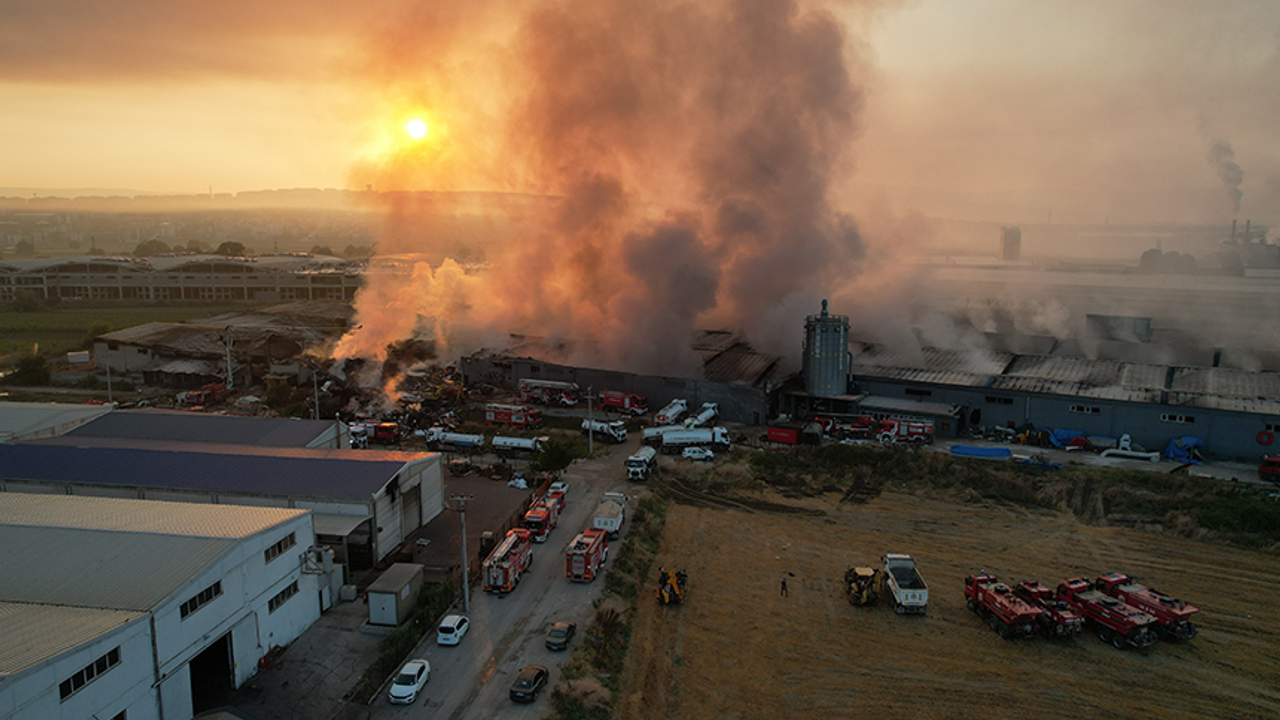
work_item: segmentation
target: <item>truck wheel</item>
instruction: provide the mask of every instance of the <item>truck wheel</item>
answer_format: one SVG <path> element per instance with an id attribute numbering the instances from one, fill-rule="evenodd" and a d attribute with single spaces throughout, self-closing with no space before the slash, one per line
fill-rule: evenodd
<path id="1" fill-rule="evenodd" d="M 967 599 L 967 608 L 976 613 L 978 612 L 978 607 L 973 599 Z"/>
<path id="2" fill-rule="evenodd" d="M 1127 644 L 1124 636 L 1118 633 L 1112 633 L 1111 643 L 1116 649 L 1124 650 Z"/>
<path id="3" fill-rule="evenodd" d="M 1105 643 L 1110 643 L 1113 635 L 1113 633 L 1110 629 L 1103 626 L 1099 626 L 1098 631 L 1099 640 Z"/>
<path id="4" fill-rule="evenodd" d="M 1001 638 L 1008 640 L 1012 638 L 1012 630 L 1009 625 L 1003 622 L 998 622 L 997 631 Z"/>

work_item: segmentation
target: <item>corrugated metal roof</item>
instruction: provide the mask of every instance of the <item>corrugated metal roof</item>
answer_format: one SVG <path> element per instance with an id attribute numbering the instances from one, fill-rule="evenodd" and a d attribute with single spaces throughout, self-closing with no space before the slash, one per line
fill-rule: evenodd
<path id="1" fill-rule="evenodd" d="M 201 450 L 187 449 L 191 444 L 169 443 L 171 449 L 159 449 L 163 441 L 150 441 L 158 449 L 91 447 L 96 443 L 123 442 L 118 440 L 64 437 L 29 443 L 0 445 L 0 476 L 9 479 L 228 492 L 276 496 L 340 498 L 368 501 L 410 462 L 433 457 L 429 454 L 335 450 L 204 445 Z"/>
<path id="2" fill-rule="evenodd" d="M 0 525 L 0 546 L 6 549 L 0 556 L 0 600 L 147 612 L 237 545 L 238 540 L 231 539 L 44 527 Z"/>
<path id="3" fill-rule="evenodd" d="M 1210 395 L 1183 393 L 1169 393 L 1168 406 L 1177 406 L 1220 410 L 1267 415 L 1280 415 L 1280 401 L 1273 399 L 1241 398 L 1234 398 Z"/>
<path id="4" fill-rule="evenodd" d="M 155 440 L 278 447 L 306 447 L 318 437 L 332 430 L 334 425 L 333 421 L 280 418 L 253 418 L 158 410 L 113 411 L 67 433 L 69 437 L 129 438 Z"/>
<path id="5" fill-rule="evenodd" d="M 859 409 L 930 416 L 940 416 L 949 417 L 954 415 L 954 410 L 952 406 L 944 403 L 926 402 L 878 396 L 865 396 L 858 403 Z"/>
<path id="6" fill-rule="evenodd" d="M 850 372 L 855 378 L 862 377 L 888 379 L 911 383 L 936 384 L 971 387 L 982 387 L 991 382 L 991 376 L 977 374 L 931 370 L 907 367 L 875 365 L 853 365 Z"/>
<path id="7" fill-rule="evenodd" d="M 310 511 L 299 509 L 155 501 L 49 494 L 15 493 L 0 493 L 0 525 L 19 527 L 38 527 L 172 535 L 230 539 L 246 538 L 303 515 Z"/>
<path id="8" fill-rule="evenodd" d="M 984 349 L 964 350 L 951 350 L 928 347 L 919 348 L 917 352 L 901 352 L 886 346 L 852 343 L 851 348 L 853 364 L 867 366 L 887 366 L 908 367 L 940 372 L 948 372 L 963 375 L 994 375 L 1002 373 L 1014 356 L 1008 353 Z"/>
<path id="9" fill-rule="evenodd" d="M 21 603 L 0 602 L 0 679 L 20 673 L 50 658 L 77 647 L 144 615 L 140 612 Z"/>
<path id="10" fill-rule="evenodd" d="M 313 517 L 314 531 L 317 535 L 325 535 L 344 536 L 348 535 L 359 525 L 372 517 L 368 515 L 339 515 L 319 513 L 315 513 Z"/>
<path id="11" fill-rule="evenodd" d="M 1280 398 L 1280 374 L 1265 372 L 1252 372 L 1228 368 L 1183 367 L 1175 369 L 1173 378 L 1170 384 L 1170 391 L 1215 395 L 1221 397 L 1242 398 Z"/>
<path id="12" fill-rule="evenodd" d="M 87 421 L 95 417 L 110 412 L 111 407 L 106 405 L 95 405 L 44 403 L 0 402 L 0 442 L 46 432 L 62 432 L 59 428 Z"/>

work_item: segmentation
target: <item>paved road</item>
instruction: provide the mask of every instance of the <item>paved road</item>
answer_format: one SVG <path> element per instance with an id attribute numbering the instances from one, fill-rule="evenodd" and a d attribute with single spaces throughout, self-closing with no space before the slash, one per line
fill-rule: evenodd
<path id="1" fill-rule="evenodd" d="M 379 720 L 432 717 L 454 720 L 497 720 L 544 717 L 548 711 L 550 684 L 535 703 L 524 705 L 513 703 L 508 696 L 509 686 L 520 668 L 534 663 L 550 669 L 552 685 L 559 677 L 559 666 L 569 653 L 548 651 L 543 645 L 546 631 L 553 622 L 567 620 L 578 624 L 577 645 L 593 612 L 592 603 L 603 590 L 603 577 L 587 584 L 570 582 L 564 575 L 563 549 L 581 529 L 589 525 L 603 491 L 623 490 L 635 497 L 644 487 L 626 483 L 623 460 L 640 445 L 637 438 L 620 446 L 607 446 L 608 455 L 573 465 L 565 475 L 571 485 L 565 510 L 546 543 L 535 545 L 533 563 L 514 591 L 503 597 L 473 591 L 470 612 L 473 627 L 458 647 L 438 647 L 432 634 L 420 644 L 414 656 L 429 660 L 432 674 L 422 696 L 412 706 L 390 706 L 384 691 L 372 704 L 370 717 Z M 630 526 L 628 521 L 616 543 L 622 540 Z"/>

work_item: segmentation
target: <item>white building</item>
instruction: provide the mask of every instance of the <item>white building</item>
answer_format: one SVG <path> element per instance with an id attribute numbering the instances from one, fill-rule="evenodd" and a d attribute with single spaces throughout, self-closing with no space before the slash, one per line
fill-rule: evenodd
<path id="1" fill-rule="evenodd" d="M 294 640 L 321 615 L 325 559 L 308 547 L 313 534 L 312 514 L 307 510 L 0 492 L 0 636 L 0 718 L 52 720 L 95 718 L 118 720 L 184 720 L 207 708 L 218 691 L 238 687 L 254 674 L 263 655 Z"/>

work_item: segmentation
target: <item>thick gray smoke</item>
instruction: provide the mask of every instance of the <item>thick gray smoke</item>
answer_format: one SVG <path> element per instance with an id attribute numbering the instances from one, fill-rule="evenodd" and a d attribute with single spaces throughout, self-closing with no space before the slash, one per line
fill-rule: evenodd
<path id="1" fill-rule="evenodd" d="M 1238 214 L 1243 194 L 1240 188 L 1244 178 L 1244 171 L 1235 161 L 1235 154 L 1230 144 L 1224 141 L 1218 141 L 1211 146 L 1208 157 L 1210 164 L 1215 170 L 1231 198 L 1234 214 Z"/>
<path id="2" fill-rule="evenodd" d="M 588 3 L 547 2 L 525 12 L 504 48 L 508 97 L 497 135 L 467 140 L 492 146 L 478 156 L 502 159 L 502 177 L 515 178 L 507 188 L 561 197 L 552 207 L 511 214 L 510 240 L 486 248 L 487 269 L 473 276 L 444 266 L 416 272 L 411 285 L 391 275 L 376 277 L 356 301 L 362 328 L 339 345 L 338 356 L 375 355 L 406 331 L 405 314 L 450 314 L 434 327 L 480 327 L 489 332 L 517 331 L 570 339 L 575 360 L 655 373 L 697 374 L 700 360 L 687 348 L 694 329 L 708 326 L 737 328 L 762 350 L 795 354 L 804 317 L 825 289 L 849 284 L 858 274 L 865 243 L 854 219 L 833 209 L 833 185 L 848 174 L 863 102 L 858 63 L 843 27 L 826 8 L 792 0 L 650 0 L 604 0 Z M 381 240 L 380 253 L 421 252 L 431 240 L 393 231 Z M 471 350 L 456 333 L 435 338 L 447 357 Z M 404 67 L 410 80 L 416 51 L 380 60 L 380 68 Z M 395 185 L 406 165 L 389 163 L 371 183 Z M 415 226 L 413 213 L 398 205 L 391 228 Z M 467 82 L 466 76 L 432 76 L 431 87 Z M 432 43 L 431 25 L 400 30 Z M 469 293 L 472 301 L 460 302 L 439 295 L 447 284 L 450 292 Z M 471 46 L 454 36 L 441 46 L 460 52 Z M 438 93 L 447 97 L 465 97 L 465 89 L 450 85 Z M 405 43 L 388 42 L 381 52 L 401 53 Z M 780 307 L 796 317 L 778 318 Z"/>

